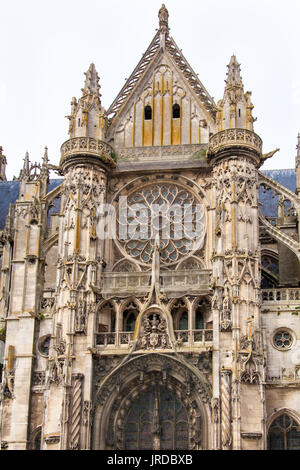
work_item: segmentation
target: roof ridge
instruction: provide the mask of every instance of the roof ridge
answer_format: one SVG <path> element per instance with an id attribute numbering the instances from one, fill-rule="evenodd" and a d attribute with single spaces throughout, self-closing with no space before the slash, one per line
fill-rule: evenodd
<path id="1" fill-rule="evenodd" d="M 200 80 L 198 76 L 194 71 L 187 60 L 184 56 L 174 40 L 172 36 L 167 36 L 166 41 L 166 47 L 168 51 L 174 60 L 176 64 L 187 79 L 191 87 L 195 91 L 201 102 L 205 107 L 208 112 L 215 118 L 217 107 L 213 99 Z"/>
<path id="2" fill-rule="evenodd" d="M 136 86 L 140 79 L 144 74 L 145 70 L 153 60 L 156 57 L 157 53 L 160 49 L 160 33 L 161 32 L 157 31 L 146 51 L 143 55 L 141 59 L 120 91 L 115 99 L 110 106 L 107 111 L 107 115 L 114 113 L 113 119 L 114 118 L 132 91 Z"/>

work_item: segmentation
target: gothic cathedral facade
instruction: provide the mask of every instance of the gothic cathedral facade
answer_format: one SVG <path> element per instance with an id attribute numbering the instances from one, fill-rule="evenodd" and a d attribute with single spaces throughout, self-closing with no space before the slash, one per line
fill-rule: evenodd
<path id="1" fill-rule="evenodd" d="M 61 147 L 60 166 L 50 165 L 46 148 L 42 163 L 32 164 L 27 153 L 18 181 L 4 182 L 6 160 L 1 150 L 1 192 L 8 198 L 8 187 L 18 191 L 6 211 L 0 239 L 2 254 L 0 300 L 1 338 L 4 348 L 1 390 L 1 449 L 79 449 L 230 450 L 300 449 L 300 286 L 300 245 L 298 223 L 300 211 L 300 145 L 295 170 L 289 171 L 296 182 L 294 190 L 273 177 L 259 169 L 276 151 L 263 154 L 261 138 L 253 131 L 251 92 L 245 92 L 236 56 L 231 56 L 223 98 L 216 104 L 182 54 L 169 32 L 168 12 L 164 4 L 159 12 L 159 27 L 148 49 L 108 110 L 101 105 L 99 79 L 94 63 L 89 67 L 80 99 L 72 98 L 69 120 L 69 138 Z M 49 179 L 50 170 L 58 172 L 57 179 Z"/>

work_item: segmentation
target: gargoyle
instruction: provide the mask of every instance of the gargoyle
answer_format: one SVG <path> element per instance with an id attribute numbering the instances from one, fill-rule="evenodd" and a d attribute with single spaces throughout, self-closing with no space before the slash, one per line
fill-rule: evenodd
<path id="1" fill-rule="evenodd" d="M 274 157 L 272 156 L 280 150 L 279 148 L 276 149 L 268 153 L 262 155 L 262 160 L 264 161 L 272 157 Z"/>

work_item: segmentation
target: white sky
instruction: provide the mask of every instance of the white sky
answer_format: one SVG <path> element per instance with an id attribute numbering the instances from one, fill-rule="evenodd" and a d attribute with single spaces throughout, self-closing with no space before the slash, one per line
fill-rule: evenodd
<path id="1" fill-rule="evenodd" d="M 47 144 L 51 163 L 58 164 L 61 144 L 68 139 L 68 121 L 64 118 L 70 111 L 70 101 L 73 96 L 80 97 L 84 79 L 84 73 L 93 61 L 100 76 L 102 103 L 107 109 L 135 67 L 151 41 L 158 26 L 158 11 L 162 4 L 162 0 L 9 0 L 0 0 L 1 13 L 0 44 L 0 141 L 8 160 L 7 177 L 11 179 L 19 173 L 27 149 L 33 162 L 40 160 Z M 295 163 L 297 135 L 300 130 L 299 114 L 300 104 L 300 37 L 299 32 L 300 0 L 293 0 L 165 0 L 169 15 L 170 33 L 210 94 L 216 101 L 223 96 L 227 65 L 233 52 L 241 64 L 242 75 L 245 91 L 251 90 L 256 120 L 255 130 L 264 141 L 264 153 L 280 147 L 281 151 L 264 165 L 264 169 L 293 168 Z"/>

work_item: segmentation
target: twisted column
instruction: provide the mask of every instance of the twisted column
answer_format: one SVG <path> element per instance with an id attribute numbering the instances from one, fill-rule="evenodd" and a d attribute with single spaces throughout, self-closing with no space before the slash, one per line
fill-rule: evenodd
<path id="1" fill-rule="evenodd" d="M 73 450 L 79 450 L 80 436 L 81 413 L 82 399 L 82 388 L 83 374 L 75 374 L 73 377 L 74 381 L 73 388 L 72 407 L 71 416 L 70 444 L 70 448 Z"/>
<path id="2" fill-rule="evenodd" d="M 222 369 L 221 372 L 221 432 L 222 450 L 230 450 L 232 442 L 231 427 L 231 370 L 227 369 Z"/>

